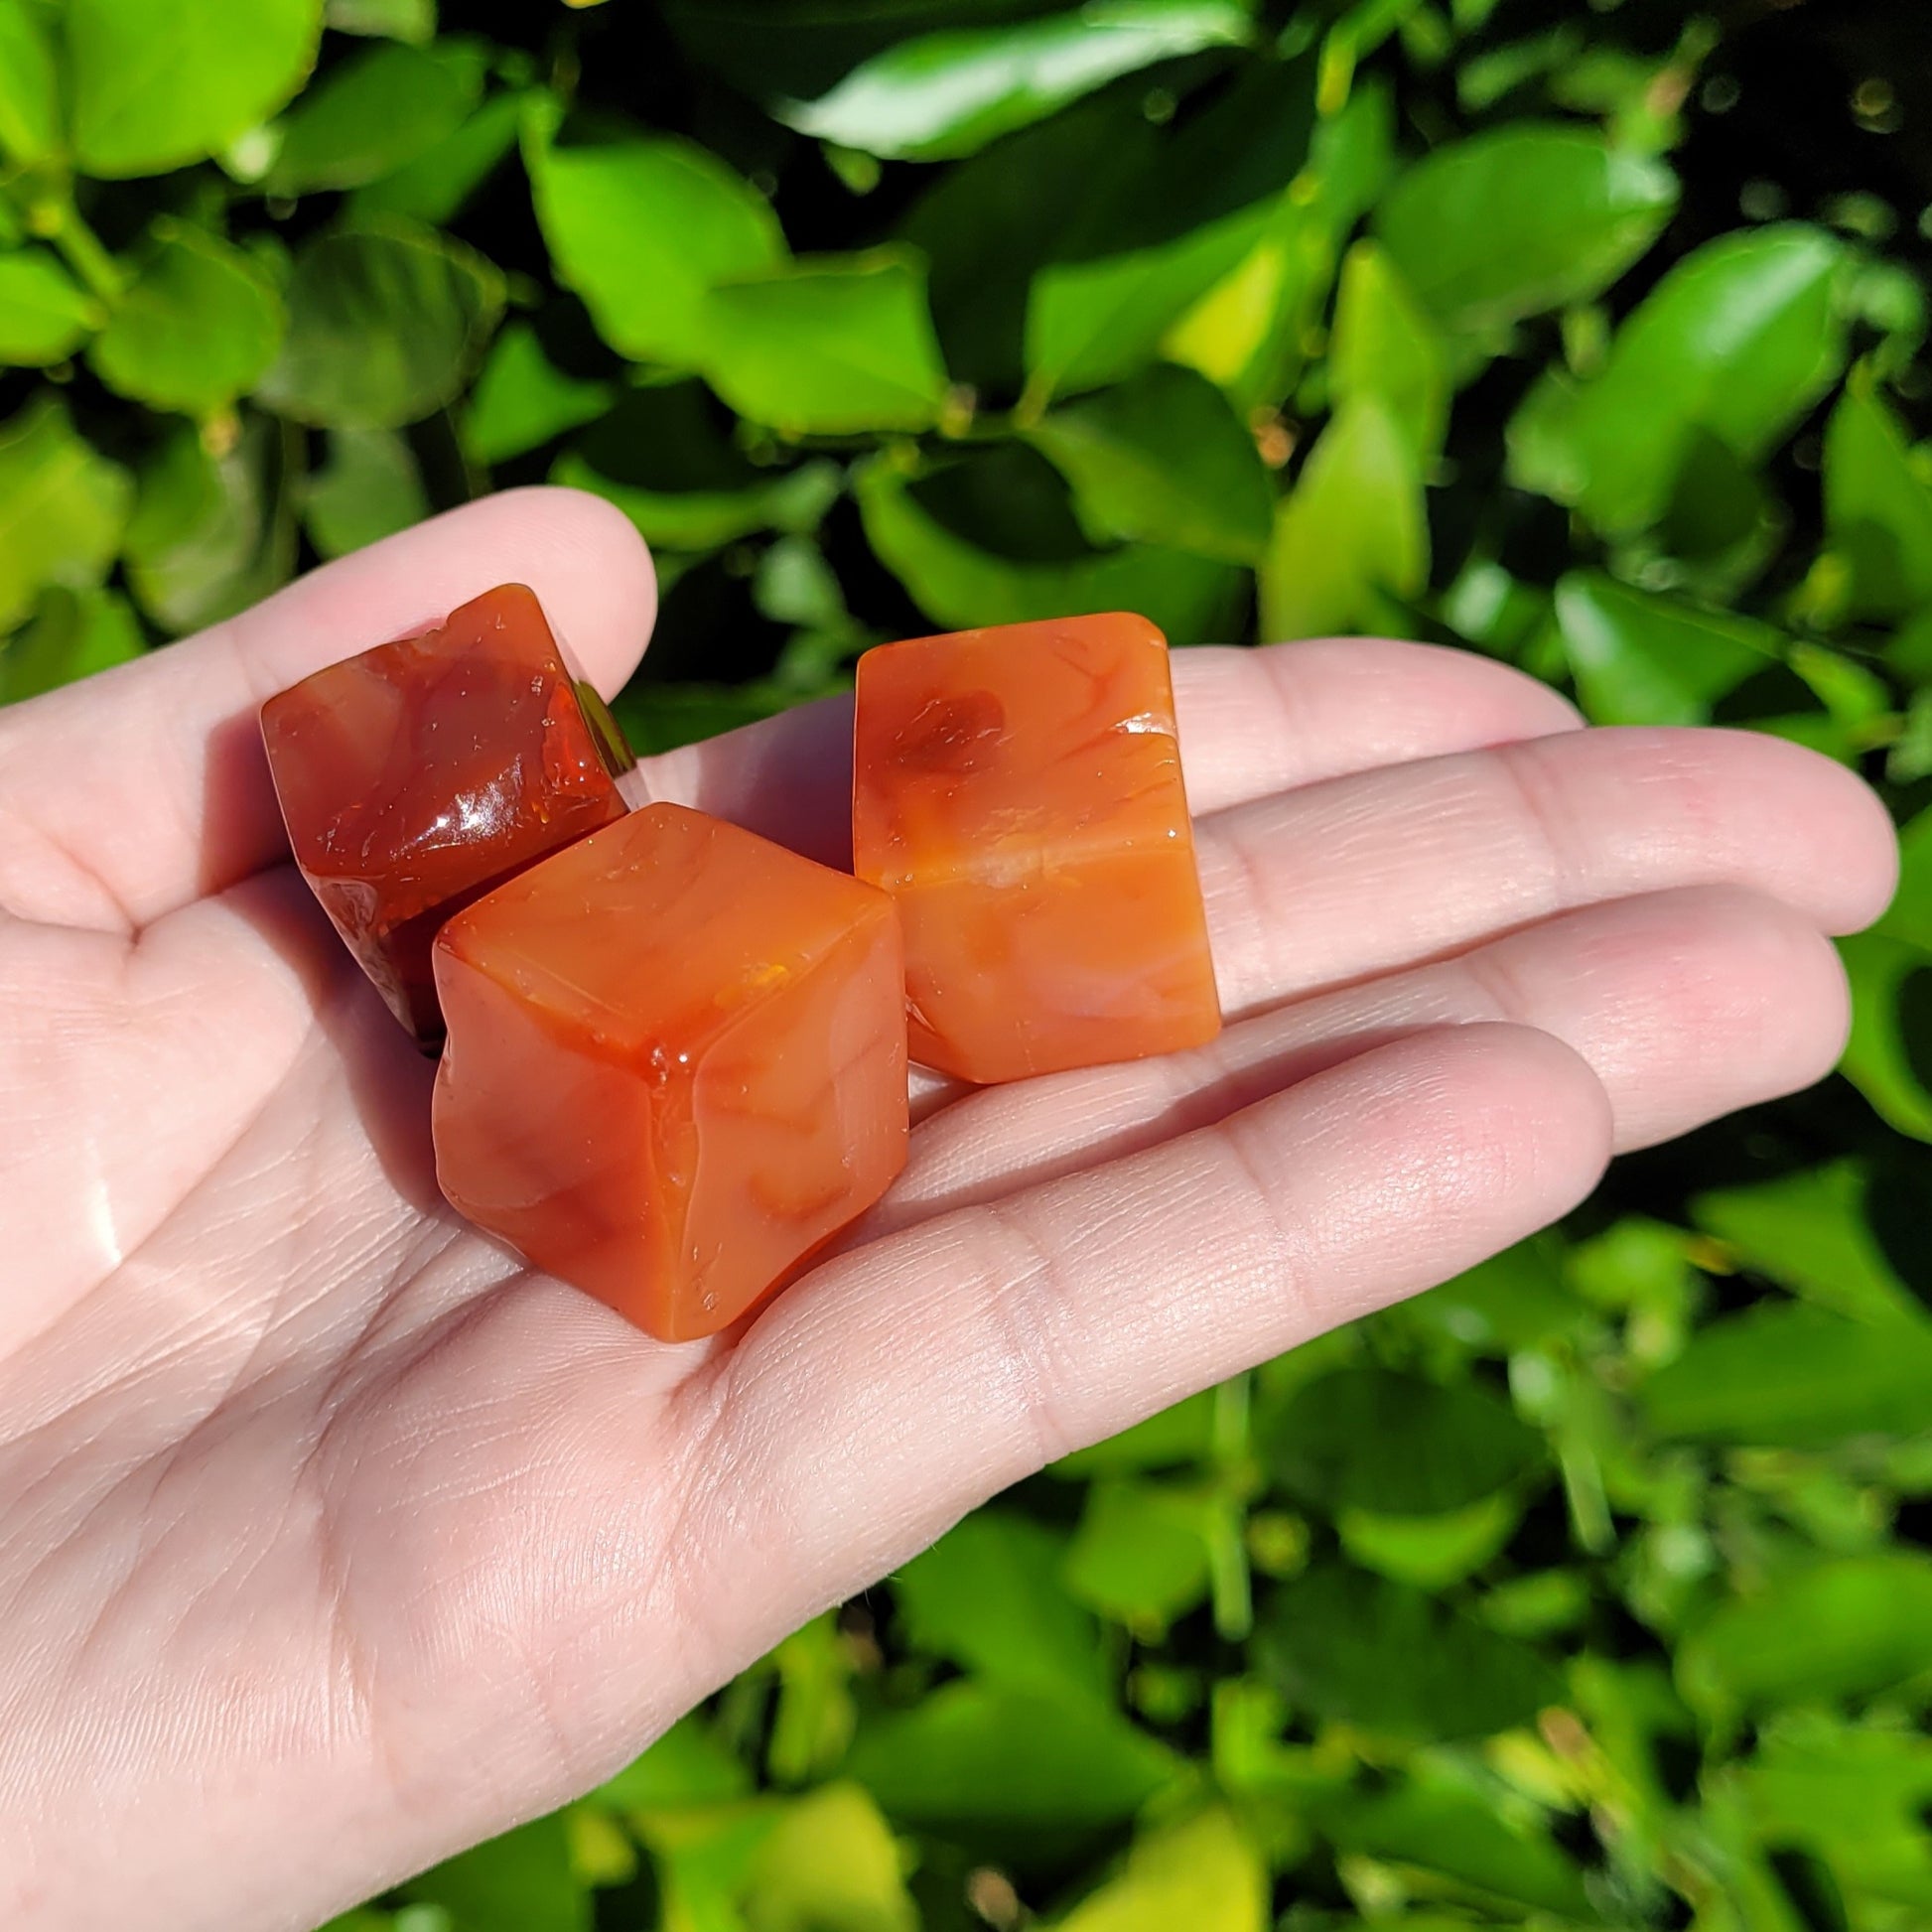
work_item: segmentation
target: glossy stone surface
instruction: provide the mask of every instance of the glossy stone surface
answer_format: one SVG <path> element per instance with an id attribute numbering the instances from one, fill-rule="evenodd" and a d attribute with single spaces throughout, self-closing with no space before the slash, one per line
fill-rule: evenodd
<path id="1" fill-rule="evenodd" d="M 264 704 L 260 724 L 295 860 L 344 939 L 398 1019 L 428 1047 L 443 1035 L 430 967 L 430 947 L 442 921 L 489 888 L 625 811 L 615 780 L 629 759 L 599 700 L 577 681 L 531 590 L 508 584 L 457 609 L 437 629 L 381 645 L 316 673 Z"/>
<path id="2" fill-rule="evenodd" d="M 904 922 L 911 1057 L 972 1081 L 989 1082 L 1174 1050 L 1212 1039 L 1221 1025 L 1177 748 L 1167 644 L 1145 619 L 1116 614 L 990 628 L 882 645 L 858 663 L 853 826 L 855 873 L 892 893 Z"/>
<path id="3" fill-rule="evenodd" d="M 724 1328 L 884 1192 L 906 1159 L 907 1105 L 902 944 L 888 896 L 736 827 L 678 805 L 646 806 L 518 876 L 450 921 L 435 944 L 435 976 L 450 1031 L 433 1100 L 438 1178 L 465 1215 L 664 1340 L 687 1340 Z"/>

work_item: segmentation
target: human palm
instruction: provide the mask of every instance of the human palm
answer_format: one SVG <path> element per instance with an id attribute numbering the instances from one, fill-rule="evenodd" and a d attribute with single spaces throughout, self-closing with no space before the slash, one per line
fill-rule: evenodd
<path id="1" fill-rule="evenodd" d="M 260 699 L 323 662 L 431 619 L 496 581 L 530 581 L 606 690 L 623 681 L 649 626 L 652 581 L 629 526 L 590 498 L 537 490 L 495 497 L 331 567 L 214 633 L 0 716 L 0 1922 L 23 1928 L 301 1928 L 404 1873 L 589 1786 L 790 1628 L 912 1554 L 970 1506 L 1049 1459 L 1336 1322 L 1448 1276 L 1567 1210 L 1609 1156 L 1817 1078 L 1842 1042 L 1844 987 L 1826 934 L 1871 919 L 1891 890 L 1891 834 L 1877 802 L 1839 767 L 1773 740 L 1713 733 L 1581 733 L 1561 699 L 1503 667 L 1448 651 L 1360 641 L 1176 656 L 1182 744 L 1228 1030 L 1209 1050 L 978 1092 L 922 1090 L 907 1173 L 847 1243 L 738 1333 L 667 1348 L 465 1226 L 437 1195 L 428 1139 L 430 1074 L 332 937 L 288 863 L 253 729 Z M 810 710 L 645 764 L 645 785 L 836 858 L 847 774 L 838 706 Z"/>

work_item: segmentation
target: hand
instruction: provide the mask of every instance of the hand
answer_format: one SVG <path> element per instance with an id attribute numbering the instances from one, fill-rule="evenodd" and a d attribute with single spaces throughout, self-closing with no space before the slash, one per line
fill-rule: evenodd
<path id="1" fill-rule="evenodd" d="M 536 490 L 491 498 L 330 567 L 216 631 L 0 716 L 0 1921 L 13 1928 L 298 1929 L 462 1846 L 580 1792 L 807 1616 L 891 1570 L 977 1502 L 1063 1452 L 1349 1317 L 1437 1282 L 1556 1217 L 1588 1192 L 1608 1156 L 1813 1081 L 1835 1061 L 1847 1012 L 1830 933 L 1871 920 L 1893 883 L 1891 832 L 1879 804 L 1846 771 L 1778 740 L 1711 732 L 1584 731 L 1558 696 L 1496 663 L 1416 645 L 1342 641 L 1175 656 L 1182 741 L 1228 1030 L 1210 1050 L 976 1093 L 930 1093 L 904 1178 L 854 1238 L 732 1339 L 665 1348 L 466 1227 L 438 1197 L 428 1139 L 430 1078 L 290 870 L 254 730 L 259 700 L 321 664 L 426 621 L 500 580 L 529 581 L 605 690 L 622 684 L 650 627 L 653 580 L 628 524 L 593 498 Z M 829 704 L 652 761 L 647 786 L 835 858 L 842 847 L 849 713 Z"/>

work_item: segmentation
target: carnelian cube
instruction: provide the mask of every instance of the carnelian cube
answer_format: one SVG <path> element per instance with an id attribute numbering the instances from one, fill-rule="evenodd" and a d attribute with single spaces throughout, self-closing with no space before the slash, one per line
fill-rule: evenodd
<path id="1" fill-rule="evenodd" d="M 400 1022 L 428 1048 L 442 1036 L 429 957 L 435 933 L 445 919 L 490 887 L 626 811 L 616 780 L 630 759 L 600 700 L 574 673 L 530 589 L 506 584 L 459 608 L 435 629 L 380 645 L 315 673 L 263 704 L 260 729 L 296 863 L 346 944 Z"/>
<path id="2" fill-rule="evenodd" d="M 885 644 L 858 662 L 853 822 L 854 872 L 892 893 L 904 923 L 911 1057 L 974 1082 L 998 1081 L 1195 1046 L 1217 1035 L 1220 1018 L 1178 753 L 1167 646 L 1160 630 L 1139 616 L 1115 614 L 1017 624 Z"/>
<path id="3" fill-rule="evenodd" d="M 434 1092 L 433 1120 L 439 1181 L 466 1216 L 665 1341 L 692 1339 L 726 1327 L 884 1192 L 906 1159 L 907 1101 L 902 943 L 889 897 L 739 828 L 673 804 L 648 805 L 501 885 L 444 926 L 433 960 L 449 1036 Z"/>

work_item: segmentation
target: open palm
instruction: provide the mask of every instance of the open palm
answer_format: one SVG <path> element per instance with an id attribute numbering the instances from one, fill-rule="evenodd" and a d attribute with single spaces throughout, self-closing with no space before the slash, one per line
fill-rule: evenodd
<path id="1" fill-rule="evenodd" d="M 1777 741 L 1716 733 L 1581 732 L 1560 698 L 1499 665 L 1422 646 L 1350 642 L 1180 654 L 1174 681 L 1228 1032 L 1207 1051 L 968 1094 L 928 1091 L 904 1178 L 844 1247 L 734 1337 L 665 1348 L 465 1226 L 436 1193 L 428 1136 L 430 1074 L 343 953 L 288 863 L 254 733 L 259 700 L 322 663 L 427 621 L 497 581 L 529 581 L 606 690 L 623 681 L 650 626 L 652 577 L 629 526 L 592 498 L 537 490 L 494 497 L 331 567 L 214 633 L 0 717 L 0 1921 L 17 1927 L 295 1928 L 593 1783 L 794 1625 L 906 1558 L 972 1505 L 1050 1458 L 1352 1315 L 1435 1282 L 1550 1220 L 1587 1192 L 1607 1156 L 1811 1081 L 1833 1062 L 1846 1017 L 1830 933 L 1873 918 L 1891 889 L 1891 834 L 1878 804 L 1841 768 Z M 647 763 L 645 785 L 836 859 L 848 776 L 840 708 L 830 705 Z"/>

